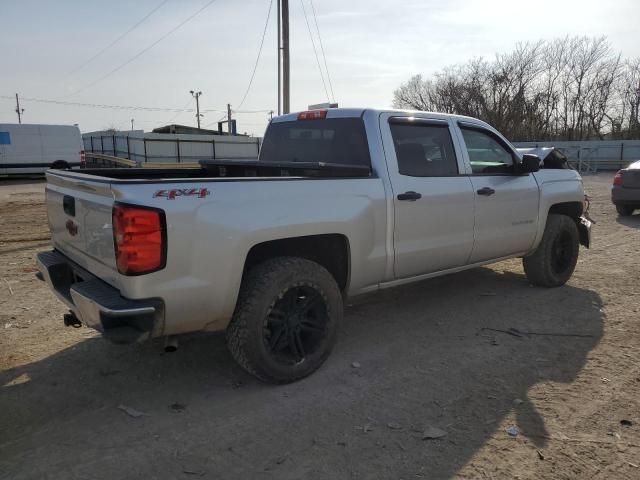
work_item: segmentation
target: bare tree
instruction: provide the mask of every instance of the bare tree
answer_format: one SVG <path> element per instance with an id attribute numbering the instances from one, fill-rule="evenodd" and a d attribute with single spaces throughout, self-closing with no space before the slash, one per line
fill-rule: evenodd
<path id="1" fill-rule="evenodd" d="M 614 53 L 606 38 L 566 37 L 550 41 L 518 44 L 511 52 L 496 55 L 495 60 L 473 59 L 465 64 L 448 67 L 427 80 L 418 74 L 394 91 L 394 106 L 419 110 L 430 110 L 474 116 L 489 122 L 514 140 L 576 139 L 639 136 L 640 84 L 640 59 L 624 62 L 619 54 Z"/>
<path id="2" fill-rule="evenodd" d="M 617 116 L 609 117 L 613 129 L 619 138 L 636 139 L 640 138 L 640 57 L 635 59 L 626 61 L 622 68 L 622 73 L 616 85 L 617 94 L 616 99 L 619 103 L 619 108 L 617 111 Z"/>
<path id="3" fill-rule="evenodd" d="M 394 93 L 394 105 L 396 105 L 400 108 L 405 108 L 409 109 L 427 111 L 431 110 L 431 103 L 429 102 L 431 82 L 424 81 L 421 75 L 415 75 L 406 83 L 400 86 Z"/>
<path id="4" fill-rule="evenodd" d="M 111 123 L 107 126 L 103 127 L 102 131 L 108 133 L 116 133 L 118 130 L 117 126 L 113 123 Z"/>

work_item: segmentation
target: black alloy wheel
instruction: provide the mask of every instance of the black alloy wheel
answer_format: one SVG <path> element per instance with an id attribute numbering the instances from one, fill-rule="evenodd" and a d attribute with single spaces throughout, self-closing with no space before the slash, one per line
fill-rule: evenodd
<path id="1" fill-rule="evenodd" d="M 563 231 L 554 240 L 551 251 L 551 267 L 556 275 L 561 275 L 565 273 L 568 268 L 572 267 L 572 259 L 574 247 L 573 244 L 573 239 L 570 233 Z"/>
<path id="2" fill-rule="evenodd" d="M 288 289 L 274 304 L 266 316 L 264 328 L 264 341 L 269 351 L 276 361 L 288 365 L 293 365 L 304 361 L 307 355 L 314 355 L 326 340 L 328 319 L 326 303 L 320 292 L 310 285 L 299 285 Z"/>

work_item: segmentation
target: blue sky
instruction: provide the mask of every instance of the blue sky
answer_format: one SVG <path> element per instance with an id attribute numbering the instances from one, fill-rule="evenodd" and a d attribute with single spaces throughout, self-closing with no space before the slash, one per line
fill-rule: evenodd
<path id="1" fill-rule="evenodd" d="M 206 0 L 169 0 L 134 31 L 76 73 L 77 68 L 163 2 L 159 0 L 64 1 L 0 0 L 1 24 L 0 122 L 16 122 L 14 101 L 2 97 L 20 93 L 21 97 L 99 104 L 175 108 L 191 108 L 189 89 L 202 90 L 201 109 L 223 111 L 228 103 L 237 106 L 245 92 L 255 62 L 270 0 L 218 0 L 188 23 L 116 73 L 86 89 L 91 84 L 145 48 L 210 1 Z M 613 47 L 627 57 L 640 57 L 638 34 L 640 1 L 540 0 L 535 1 L 471 0 L 314 0 L 335 97 L 341 106 L 390 106 L 394 88 L 417 72 L 428 75 L 448 65 L 511 49 L 515 43 L 568 35 L 607 35 Z M 23 100 L 25 123 L 78 123 L 83 132 L 107 127 L 128 128 L 133 117 L 137 128 L 148 129 L 170 122 L 195 125 L 194 112 L 181 113 L 116 110 L 46 104 Z M 291 21 L 292 110 L 305 109 L 308 104 L 327 101 L 308 32 L 300 0 L 290 0 Z M 276 109 L 276 17 L 274 4 L 261 61 L 242 111 Z M 239 131 L 261 135 L 267 122 L 267 112 L 237 113 Z M 213 111 L 206 113 L 202 124 L 215 123 L 224 113 Z M 310 16 L 310 0 L 302 0 Z"/>

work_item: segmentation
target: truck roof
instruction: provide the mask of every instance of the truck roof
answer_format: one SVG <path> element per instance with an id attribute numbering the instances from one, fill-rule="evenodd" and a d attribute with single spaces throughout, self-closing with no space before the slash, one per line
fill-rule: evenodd
<path id="1" fill-rule="evenodd" d="M 399 109 L 369 108 L 328 108 L 326 118 L 350 118 L 363 116 L 366 112 L 371 112 L 375 114 L 391 113 L 428 115 L 434 118 L 448 119 L 450 118 L 463 121 L 472 121 L 490 127 L 487 123 L 476 118 L 460 115 L 446 113 L 415 110 Z M 272 123 L 278 123 L 298 120 L 298 115 L 305 111 L 299 111 L 279 116 L 273 118 Z"/>

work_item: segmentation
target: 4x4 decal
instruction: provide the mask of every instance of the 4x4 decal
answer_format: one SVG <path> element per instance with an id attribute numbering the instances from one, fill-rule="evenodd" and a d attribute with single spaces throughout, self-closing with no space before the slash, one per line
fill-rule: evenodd
<path id="1" fill-rule="evenodd" d="M 153 197 L 156 198 L 161 197 L 166 198 L 169 200 L 173 200 L 180 197 L 194 196 L 198 198 L 204 198 L 212 193 L 206 188 L 192 188 L 188 189 L 181 189 L 159 190 L 154 193 Z"/>

